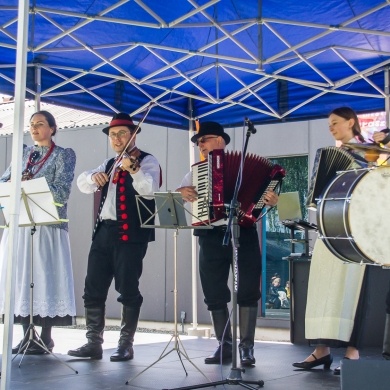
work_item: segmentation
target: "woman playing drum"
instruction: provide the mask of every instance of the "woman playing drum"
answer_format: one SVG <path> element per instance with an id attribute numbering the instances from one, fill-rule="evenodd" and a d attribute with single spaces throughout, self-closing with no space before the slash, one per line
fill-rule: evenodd
<path id="1" fill-rule="evenodd" d="M 359 359 L 359 342 L 363 319 L 366 297 L 363 293 L 365 281 L 369 267 L 355 263 L 346 264 L 327 249 L 322 240 L 317 239 L 313 252 L 309 277 L 308 292 L 305 321 L 305 336 L 315 348 L 312 354 L 303 361 L 292 364 L 295 368 L 310 369 L 322 365 L 328 370 L 333 362 L 333 358 L 330 352 L 330 347 L 346 347 L 345 358 L 350 359 Z M 364 141 L 356 113 L 348 107 L 341 107 L 332 111 L 328 118 L 330 131 L 335 140 L 341 142 L 341 147 L 347 143 L 359 143 Z M 333 372 L 337 375 L 341 374 L 338 366 Z M 361 167 L 361 161 L 360 165 L 356 163 L 357 167 Z"/>

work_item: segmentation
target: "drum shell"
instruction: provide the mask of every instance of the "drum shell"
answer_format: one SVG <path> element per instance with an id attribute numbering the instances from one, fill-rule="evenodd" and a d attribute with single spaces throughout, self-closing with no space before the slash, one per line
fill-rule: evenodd
<path id="1" fill-rule="evenodd" d="M 320 197 L 320 207 L 317 206 L 317 218 L 320 235 L 325 244 L 331 252 L 344 261 L 360 263 L 373 263 L 372 259 L 362 252 L 354 240 L 352 234 L 349 217 L 351 200 L 353 196 L 353 192 L 359 183 L 369 171 L 367 170 L 350 170 L 339 174 L 328 186 Z"/>
<path id="2" fill-rule="evenodd" d="M 390 252 L 387 247 L 390 240 L 390 230 L 389 226 L 390 216 L 390 207 L 388 207 L 388 200 L 390 192 L 390 166 L 383 166 L 345 171 L 336 177 L 327 187 L 321 195 L 317 210 L 317 220 L 320 237 L 329 250 L 341 260 L 356 263 L 368 263 L 390 267 Z"/>

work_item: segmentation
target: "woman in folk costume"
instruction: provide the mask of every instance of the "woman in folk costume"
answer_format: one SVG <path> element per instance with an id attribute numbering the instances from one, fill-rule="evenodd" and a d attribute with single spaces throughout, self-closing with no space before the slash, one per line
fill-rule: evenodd
<path id="1" fill-rule="evenodd" d="M 345 359 L 359 359 L 359 342 L 361 338 L 368 296 L 364 286 L 370 267 L 356 263 L 345 263 L 329 251 L 321 239 L 317 239 L 314 248 L 311 262 L 308 286 L 308 292 L 305 319 L 305 336 L 315 348 L 312 354 L 307 357 L 304 361 L 293 363 L 294 367 L 308 369 L 323 365 L 326 370 L 330 368 L 333 358 L 330 352 L 330 347 L 346 347 Z M 330 131 L 335 140 L 341 142 L 341 149 L 345 143 L 357 143 L 364 142 L 356 113 L 350 107 L 341 107 L 332 111 L 328 118 Z M 355 155 L 354 167 L 362 167 L 362 156 Z M 340 375 L 340 366 L 333 371 L 335 375 Z"/>
<path id="2" fill-rule="evenodd" d="M 26 335 L 30 322 L 30 314 L 31 250 L 33 246 L 33 279 L 34 285 L 33 294 L 33 324 L 42 327 L 40 339 L 51 352 L 55 344 L 51 336 L 52 326 L 57 325 L 61 326 L 72 325 L 72 319 L 76 315 L 71 255 L 67 222 L 60 222 L 56 224 L 36 226 L 35 231 L 30 227 L 18 227 L 18 241 L 15 295 L 15 322 L 23 325 L 25 337 L 17 346 L 12 349 L 12 353 L 22 352 L 28 345 L 27 354 L 43 354 L 47 352 L 36 343 L 28 343 L 29 331 Z M 30 117 L 30 133 L 35 145 L 25 147 L 23 151 L 22 180 L 27 180 L 45 177 L 57 207 L 60 220 L 67 220 L 67 203 L 70 195 L 76 160 L 75 152 L 69 148 L 65 149 L 56 145 L 52 139 L 57 130 L 55 118 L 48 111 L 38 111 Z M 5 285 L 7 266 L 9 231 L 5 229 L 0 246 L 0 312 L 4 314 L 4 306 L 6 298 Z M 0 179 L 1 183 L 12 180 L 10 166 Z"/>

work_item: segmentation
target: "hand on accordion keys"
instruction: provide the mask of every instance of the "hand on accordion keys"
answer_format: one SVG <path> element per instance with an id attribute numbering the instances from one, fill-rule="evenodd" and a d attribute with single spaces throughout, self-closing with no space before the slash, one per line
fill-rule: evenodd
<path id="1" fill-rule="evenodd" d="M 274 206 L 277 204 L 278 200 L 278 195 L 273 191 L 267 191 L 265 195 L 264 196 L 264 203 L 269 206 Z"/>
<path id="2" fill-rule="evenodd" d="M 176 189 L 176 191 L 181 193 L 183 200 L 184 200 L 188 202 L 193 202 L 197 200 L 198 195 L 195 189 L 197 187 L 193 186 L 187 186 Z"/>

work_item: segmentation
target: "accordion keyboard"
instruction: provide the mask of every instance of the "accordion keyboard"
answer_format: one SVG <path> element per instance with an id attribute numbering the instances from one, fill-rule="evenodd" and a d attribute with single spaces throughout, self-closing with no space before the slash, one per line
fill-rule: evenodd
<path id="1" fill-rule="evenodd" d="M 276 191 L 278 186 L 281 184 L 281 180 L 279 178 L 276 180 L 271 180 L 263 194 L 259 200 L 254 207 L 254 209 L 258 209 L 262 210 L 265 206 L 264 200 L 265 194 L 269 191 Z"/>
<path id="2" fill-rule="evenodd" d="M 192 203 L 192 223 L 197 223 L 207 221 L 209 220 L 209 209 L 208 205 L 209 191 L 209 178 L 208 171 L 209 167 L 207 161 L 197 164 L 192 167 L 192 183 L 196 188 L 198 195 L 198 200 Z"/>

